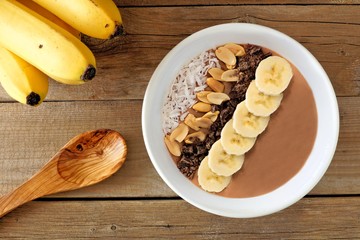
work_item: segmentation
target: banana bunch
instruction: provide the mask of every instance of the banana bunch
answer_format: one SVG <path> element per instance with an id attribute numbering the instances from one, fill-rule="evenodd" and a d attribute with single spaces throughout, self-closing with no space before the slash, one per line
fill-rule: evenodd
<path id="1" fill-rule="evenodd" d="M 0 0 L 0 7 L 0 61 L 0 83 L 8 94 L 17 101 L 33 106 L 40 104 L 44 99 L 48 91 L 48 77 L 65 84 L 78 85 L 94 79 L 96 72 L 96 61 L 92 51 L 80 40 L 81 32 L 91 37 L 108 39 L 123 33 L 122 20 L 118 9 L 112 0 L 79 0 L 75 1 L 65 0 L 61 1 L 53 0 Z"/>
<path id="2" fill-rule="evenodd" d="M 244 101 L 238 104 L 231 120 L 226 123 L 221 132 L 220 139 L 211 146 L 208 156 L 201 163 L 198 170 L 198 182 L 203 189 L 210 192 L 221 192 L 230 182 L 231 176 L 241 168 L 244 162 L 245 154 L 254 146 L 257 136 L 263 132 L 266 128 L 270 119 L 270 115 L 276 111 L 279 107 L 283 97 L 282 93 L 288 86 L 292 78 L 293 74 L 291 66 L 285 59 L 277 56 L 271 56 L 261 61 L 255 72 L 255 79 L 250 84 L 246 92 L 246 96 Z"/>

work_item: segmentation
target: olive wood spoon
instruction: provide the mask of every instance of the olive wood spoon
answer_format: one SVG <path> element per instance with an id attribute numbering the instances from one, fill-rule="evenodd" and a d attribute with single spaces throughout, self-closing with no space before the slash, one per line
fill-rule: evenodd
<path id="1" fill-rule="evenodd" d="M 83 133 L 73 138 L 53 156 L 51 160 L 33 176 L 27 181 L 11 192 L 0 198 L 0 218 L 17 207 L 34 199 L 50 194 L 77 189 L 97 183 L 107 178 L 116 172 L 123 164 L 126 158 L 127 152 L 127 147 L 124 139 L 118 132 L 107 129 L 101 129 Z"/>

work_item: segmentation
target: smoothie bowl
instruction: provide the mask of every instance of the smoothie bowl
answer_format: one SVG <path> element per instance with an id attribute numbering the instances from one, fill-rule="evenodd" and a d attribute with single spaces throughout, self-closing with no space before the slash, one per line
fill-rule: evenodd
<path id="1" fill-rule="evenodd" d="M 151 160 L 158 173 L 172 190 L 185 200 L 201 209 L 218 215 L 243 218 L 267 215 L 288 207 L 303 197 L 318 183 L 331 162 L 337 143 L 339 127 L 338 106 L 332 86 L 324 70 L 315 58 L 300 44 L 286 35 L 272 29 L 257 25 L 236 23 L 219 25 L 202 30 L 186 38 L 167 54 L 153 74 L 145 94 L 142 113 L 142 125 L 145 144 Z"/>

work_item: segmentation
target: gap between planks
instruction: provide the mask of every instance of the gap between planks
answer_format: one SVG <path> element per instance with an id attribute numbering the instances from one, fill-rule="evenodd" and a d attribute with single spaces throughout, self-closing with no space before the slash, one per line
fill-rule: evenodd
<path id="1" fill-rule="evenodd" d="M 45 197 L 33 200 L 34 201 L 44 202 L 51 201 L 158 201 L 179 200 L 183 200 L 180 196 L 175 197 L 103 197 L 105 198 L 99 197 L 72 197 L 68 198 L 62 197 L 55 197 L 47 196 L 49 197 Z M 318 195 L 307 195 L 302 198 L 345 198 L 360 197 L 360 194 L 326 194 L 322 195 L 316 194 Z"/>
<path id="2" fill-rule="evenodd" d="M 199 0 L 195 1 L 188 1 L 184 0 L 180 1 L 168 1 L 171 3 L 160 3 L 156 4 L 157 1 L 142 1 L 138 3 L 138 1 L 130 0 L 114 0 L 118 8 L 149 8 L 154 7 L 158 8 L 173 7 L 210 7 L 233 6 L 245 6 L 243 5 L 252 6 L 275 6 L 279 5 L 296 6 L 315 6 L 322 5 L 320 6 L 328 5 L 332 6 L 346 5 L 346 6 L 353 5 L 359 5 L 360 2 L 356 0 L 327 0 L 319 1 L 313 0 L 301 1 L 301 2 L 294 0 L 280 1 L 265 1 L 261 2 L 254 0 L 241 1 L 241 2 L 235 0 L 225 1 L 212 1 L 212 2 Z"/>

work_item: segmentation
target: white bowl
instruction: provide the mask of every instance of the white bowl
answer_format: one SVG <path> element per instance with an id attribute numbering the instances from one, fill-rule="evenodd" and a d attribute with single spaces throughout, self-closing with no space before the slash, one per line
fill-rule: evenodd
<path id="1" fill-rule="evenodd" d="M 142 126 L 144 139 L 147 150 L 154 167 L 162 178 L 173 191 L 189 203 L 205 211 L 222 216 L 244 218 L 261 216 L 273 213 L 283 209 L 295 203 L 308 193 L 319 181 L 326 171 L 333 157 L 337 144 L 339 128 L 339 115 L 336 97 L 330 81 L 323 68 L 311 53 L 295 40 L 284 34 L 275 30 L 258 25 L 241 23 L 231 23 L 211 27 L 195 33 L 183 40 L 166 55 L 155 71 L 148 85 L 144 99 L 142 113 Z M 303 168 L 292 178 L 282 186 L 269 193 L 260 196 L 249 198 L 227 198 L 208 193 L 197 187 L 180 173 L 167 150 L 163 140 L 164 135 L 162 131 L 162 107 L 166 96 L 179 70 L 191 60 L 202 52 L 229 42 L 246 43 L 258 45 L 273 50 L 292 62 L 300 71 L 307 81 L 313 92 L 316 104 L 318 116 L 318 129 L 313 149 Z"/>

